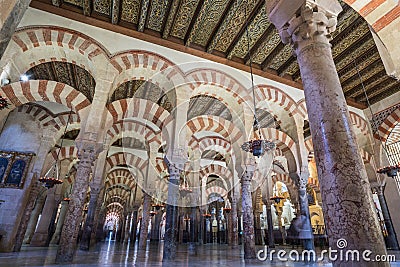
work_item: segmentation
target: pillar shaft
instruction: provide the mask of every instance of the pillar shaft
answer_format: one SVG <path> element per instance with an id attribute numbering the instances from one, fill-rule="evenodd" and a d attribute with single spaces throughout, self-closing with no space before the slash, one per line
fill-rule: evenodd
<path id="1" fill-rule="evenodd" d="M 141 220 L 140 231 L 139 244 L 138 248 L 141 249 L 145 249 L 146 247 L 147 240 L 148 234 L 148 230 L 150 218 L 151 200 L 151 196 L 145 192 L 143 192 L 144 196 L 143 207 L 142 222 Z"/>
<path id="2" fill-rule="evenodd" d="M 67 201 L 62 201 L 61 203 L 61 207 L 59 215 L 55 232 L 50 243 L 53 244 L 59 244 L 62 227 L 64 223 L 66 214 L 68 209 L 68 206 L 69 202 Z"/>
<path id="3" fill-rule="evenodd" d="M 134 209 L 136 210 L 133 210 L 132 215 L 132 228 L 130 236 L 130 240 L 132 244 L 134 244 L 136 240 L 136 236 L 138 215 L 138 210 Z"/>
<path id="4" fill-rule="evenodd" d="M 275 247 L 275 243 L 273 233 L 273 223 L 272 216 L 271 205 L 268 200 L 266 204 L 267 205 L 266 210 L 267 221 L 268 233 L 268 243 L 267 243 L 270 248 L 274 248 Z"/>
<path id="5" fill-rule="evenodd" d="M 387 231 L 388 235 L 386 239 L 387 247 L 388 249 L 399 250 L 399 245 L 397 239 L 396 233 L 394 229 L 390 214 L 386 201 L 384 194 L 384 186 L 383 188 L 382 186 L 378 188 L 377 193 L 379 201 L 382 211 L 382 213 Z"/>
<path id="6" fill-rule="evenodd" d="M 244 254 L 244 259 L 255 259 L 256 257 L 255 243 L 254 224 L 253 208 L 252 204 L 251 187 L 251 181 L 253 172 L 247 169 L 246 170 L 242 178 L 242 200 L 243 222 L 243 232 Z"/>
<path id="7" fill-rule="evenodd" d="M 10 0 L 6 1 L 2 1 L 2 5 L 6 5 L 1 7 L 3 11 L 0 15 L 0 59 L 1 59 L 11 38 L 22 18 L 29 5 L 30 0 Z M 6 11 L 9 10 L 9 12 Z"/>
<path id="8" fill-rule="evenodd" d="M 169 171 L 170 175 L 168 189 L 168 203 L 166 206 L 166 220 L 164 240 L 163 261 L 167 261 L 175 259 L 176 249 L 176 240 L 178 233 L 178 210 L 177 203 L 179 195 L 178 184 L 179 186 L 179 169 L 175 166 L 171 164 L 168 164 Z"/>
<path id="9" fill-rule="evenodd" d="M 99 188 L 91 188 L 89 205 L 88 207 L 88 211 L 85 222 L 81 240 L 80 243 L 80 247 L 78 247 L 82 250 L 89 250 L 91 244 L 90 244 L 92 232 L 95 228 L 94 227 L 94 219 L 96 212 L 97 205 L 99 194 Z"/>
<path id="10" fill-rule="evenodd" d="M 35 206 L 31 214 L 30 218 L 25 235 L 25 237 L 23 243 L 28 244 L 29 244 L 31 240 L 35 230 L 38 220 L 39 216 L 41 213 L 43 209 L 45 202 L 45 196 L 43 193 L 43 196 L 39 196 L 36 201 Z"/>
<path id="11" fill-rule="evenodd" d="M 57 203 L 55 199 L 55 191 L 56 187 L 52 187 L 54 188 L 49 189 L 47 193 L 47 197 L 46 200 L 39 223 L 33 236 L 30 245 L 33 246 L 39 247 L 44 246 L 46 246 L 49 233 L 49 228 L 52 218 L 53 220 L 54 211 L 57 207 Z"/>
<path id="12" fill-rule="evenodd" d="M 232 239 L 231 244 L 232 246 L 236 246 L 239 244 L 238 239 L 238 218 L 237 205 L 237 201 L 235 196 L 233 196 L 232 198 L 231 209 L 232 207 L 231 214 L 231 223 L 232 227 L 231 234 L 232 232 L 231 241 Z"/>
<path id="13" fill-rule="evenodd" d="M 63 227 L 59 246 L 56 257 L 56 263 L 63 263 L 72 262 L 75 251 L 76 250 L 79 227 L 81 222 L 84 204 L 89 184 L 89 179 L 92 169 L 92 165 L 95 159 L 95 144 L 89 143 L 83 143 L 79 149 L 79 157 L 80 161 L 77 169 L 75 181 L 71 198 Z"/>
<path id="14" fill-rule="evenodd" d="M 283 42 L 293 44 L 298 59 L 307 107 L 311 132 L 313 141 L 324 211 L 330 244 L 331 248 L 337 248 L 337 242 L 341 239 L 346 239 L 347 245 L 344 250 L 372 251 L 371 257 L 375 255 L 386 254 L 386 250 L 375 213 L 368 179 L 362 159 L 358 151 L 358 147 L 351 123 L 347 106 L 333 59 L 329 39 L 336 26 L 337 15 L 343 10 L 337 1 L 307 1 L 295 1 L 292 6 L 298 3 L 302 4 L 298 13 L 295 9 L 291 14 L 288 10 L 273 10 L 270 14 L 270 20 L 277 26 L 282 38 Z M 356 266 L 389 266 L 389 263 L 361 262 Z M 339 259 L 333 262 L 333 266 L 355 266 L 354 262 L 346 262 Z"/>

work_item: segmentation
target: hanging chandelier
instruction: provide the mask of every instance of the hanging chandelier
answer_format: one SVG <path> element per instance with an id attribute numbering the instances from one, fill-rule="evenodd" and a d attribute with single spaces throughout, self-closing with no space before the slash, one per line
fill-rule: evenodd
<path id="1" fill-rule="evenodd" d="M 250 68 L 251 83 L 253 98 L 254 121 L 253 126 L 254 135 L 254 139 L 248 141 L 242 144 L 241 147 L 244 151 L 252 153 L 254 157 L 255 156 L 260 157 L 266 152 L 275 148 L 275 143 L 269 140 L 265 140 L 260 137 L 262 137 L 259 122 L 257 118 L 256 109 L 255 90 L 253 73 L 252 64 L 252 58 L 250 46 L 250 40 L 248 28 L 248 23 L 246 20 L 246 31 L 247 39 L 249 64 Z M 258 129 L 258 135 L 256 134 Z"/>
<path id="2" fill-rule="evenodd" d="M 189 184 L 186 179 L 186 176 L 184 171 L 182 171 L 180 175 L 182 181 L 179 186 L 179 190 L 182 196 L 186 196 L 187 194 L 192 193 L 192 189 L 190 188 Z"/>
<path id="3" fill-rule="evenodd" d="M 63 146 L 64 137 L 66 133 L 70 120 L 70 119 L 72 112 L 72 108 L 71 108 L 66 125 L 64 131 L 62 138 L 61 136 L 61 141 L 59 149 L 57 153 L 56 160 L 54 164 L 45 174 L 45 175 L 39 178 L 39 182 L 42 182 L 47 189 L 49 189 L 55 186 L 56 185 L 61 184 L 64 182 L 63 181 L 59 179 L 59 169 L 60 167 L 58 163 L 59 159 L 59 155 Z"/>

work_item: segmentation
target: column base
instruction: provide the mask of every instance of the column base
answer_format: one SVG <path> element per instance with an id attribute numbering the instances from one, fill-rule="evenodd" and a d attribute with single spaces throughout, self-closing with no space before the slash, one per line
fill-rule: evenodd
<path id="1" fill-rule="evenodd" d="M 48 233 L 42 233 L 36 232 L 32 238 L 30 244 L 31 247 L 44 247 L 49 246 L 45 243 L 47 243 Z"/>

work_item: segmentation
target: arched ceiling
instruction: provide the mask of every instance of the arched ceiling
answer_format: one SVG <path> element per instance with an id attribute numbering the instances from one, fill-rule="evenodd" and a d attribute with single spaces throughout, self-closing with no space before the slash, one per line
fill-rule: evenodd
<path id="1" fill-rule="evenodd" d="M 86 96 L 89 101 L 92 102 L 94 94 L 95 88 L 95 81 L 92 75 L 86 70 L 72 63 L 52 61 L 53 62 L 48 62 L 37 65 L 28 70 L 25 74 L 32 80 L 50 80 L 59 82 L 70 85 L 70 86 L 79 91 Z"/>
<path id="2" fill-rule="evenodd" d="M 212 115 L 219 116 L 227 120 L 232 121 L 232 115 L 230 111 L 226 105 L 220 101 L 212 97 L 200 95 L 201 96 L 196 96 L 191 98 L 189 104 L 187 119 L 189 120 L 197 116 L 206 115 Z"/>
<path id="3" fill-rule="evenodd" d="M 248 70 L 249 58 L 245 26 L 247 22 L 249 26 L 250 48 L 256 74 L 282 81 L 294 86 L 302 88 L 299 68 L 290 46 L 282 43 L 274 26 L 269 22 L 265 8 L 265 0 L 246 1 L 236 0 L 213 0 L 209 1 L 191 0 L 178 1 L 174 0 L 90 0 L 86 1 L 78 0 L 32 0 L 31 6 L 63 16 L 139 38 L 179 50 L 184 51 L 236 67 Z M 369 98 L 372 104 L 377 102 L 391 95 L 399 90 L 399 82 L 387 75 L 369 28 L 364 19 L 344 2 L 340 1 L 343 7 L 343 12 L 339 15 L 337 30 L 332 41 L 333 56 L 348 103 L 359 108 L 366 108 L 366 101 L 355 64 L 359 70 Z M 85 16 L 91 16 L 90 20 L 86 20 Z"/>

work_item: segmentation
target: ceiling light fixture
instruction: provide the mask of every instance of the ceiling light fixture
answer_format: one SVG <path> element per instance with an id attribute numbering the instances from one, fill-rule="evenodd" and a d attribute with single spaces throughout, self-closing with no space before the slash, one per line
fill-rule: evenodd
<path id="1" fill-rule="evenodd" d="M 266 152 L 275 148 L 275 143 L 269 140 L 262 139 L 261 128 L 257 117 L 256 110 L 255 90 L 253 73 L 252 64 L 252 58 L 250 46 L 250 40 L 248 26 L 248 21 L 246 18 L 246 27 L 245 25 L 247 39 L 249 64 L 250 67 L 251 83 L 253 97 L 254 117 L 253 129 L 254 133 L 254 137 L 255 139 L 245 142 L 241 147 L 244 151 L 252 153 L 255 156 L 260 157 Z M 245 9 L 245 15 L 248 13 Z M 258 130 L 258 135 L 257 133 Z"/>

